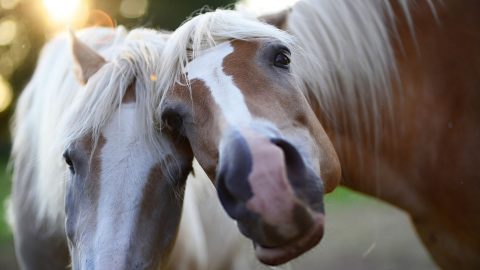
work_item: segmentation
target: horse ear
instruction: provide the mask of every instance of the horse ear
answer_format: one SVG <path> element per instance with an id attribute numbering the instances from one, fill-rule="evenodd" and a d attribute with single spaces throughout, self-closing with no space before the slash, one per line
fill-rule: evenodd
<path id="1" fill-rule="evenodd" d="M 82 84 L 85 84 L 91 76 L 95 74 L 106 62 L 104 58 L 88 46 L 79 40 L 77 38 L 74 33 L 70 30 L 71 47 L 73 56 L 74 67 L 77 77 Z"/>
<path id="2" fill-rule="evenodd" d="M 261 15 L 263 16 L 258 17 L 259 20 L 283 30 L 285 30 L 285 29 L 287 25 L 288 16 L 291 11 L 291 8 L 288 8 L 279 12 L 271 14 Z"/>

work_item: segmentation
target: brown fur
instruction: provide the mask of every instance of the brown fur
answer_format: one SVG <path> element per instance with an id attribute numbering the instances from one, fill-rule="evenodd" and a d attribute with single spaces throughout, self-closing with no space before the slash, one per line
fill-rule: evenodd
<path id="1" fill-rule="evenodd" d="M 91 201 L 96 205 L 98 205 L 98 203 L 100 192 L 100 185 L 99 181 L 102 169 L 101 152 L 107 141 L 105 137 L 101 134 L 98 139 L 98 141 L 95 146 L 92 140 L 92 136 L 90 135 L 85 136 L 80 142 L 80 146 L 85 153 L 84 160 L 85 164 L 87 164 L 87 167 L 82 169 L 86 169 L 87 171 L 85 179 L 79 179 L 82 183 L 86 183 L 87 192 L 90 196 Z M 93 210 L 96 212 L 96 209 Z"/>
<path id="2" fill-rule="evenodd" d="M 480 33 L 475 30 L 480 28 L 480 4 L 476 1 L 445 1 L 445 7 L 439 6 L 440 26 L 429 14 L 428 6 L 424 3 L 417 8 L 413 14 L 417 33 L 418 52 L 405 30 L 400 33 L 404 44 L 405 56 L 397 48 L 397 58 L 400 64 L 400 75 L 406 91 L 405 101 L 397 105 L 403 112 L 399 120 L 404 126 L 400 136 L 411 143 L 409 147 L 398 152 L 410 151 L 409 159 L 399 160 L 390 152 L 387 157 L 401 170 L 416 174 L 411 176 L 405 175 L 405 179 L 424 202 L 424 211 L 411 209 L 413 220 L 422 239 L 437 262 L 444 268 L 471 269 L 480 267 L 480 197 L 480 173 L 478 169 L 480 158 L 480 94 L 478 90 L 480 86 Z M 416 164 L 416 172 L 408 169 L 411 164 Z M 399 29 L 405 29 L 405 22 L 400 21 Z"/>
<path id="3" fill-rule="evenodd" d="M 214 114 L 218 110 L 208 88 L 206 86 L 204 82 L 200 80 L 195 80 L 191 82 L 191 93 L 187 86 L 176 85 L 170 93 L 173 101 L 179 101 L 187 100 L 188 104 L 192 104 L 193 108 L 189 108 L 194 111 L 193 115 L 193 119 L 186 119 L 185 125 L 188 133 L 189 131 L 199 135 L 192 138 L 190 143 L 193 151 L 197 153 L 196 158 L 198 160 L 202 160 L 203 164 L 203 168 L 207 174 L 211 179 L 215 179 L 216 167 L 218 160 L 217 151 L 215 147 L 218 143 L 220 139 L 218 136 L 222 127 L 220 126 L 221 121 L 213 121 L 218 114 Z M 200 140 L 197 138 L 208 138 L 208 143 L 204 140 Z M 199 148 L 206 149 L 206 151 L 198 151 Z M 190 99 L 194 100 L 196 102 L 190 102 Z"/>
<path id="4" fill-rule="evenodd" d="M 327 129 L 338 151 L 343 171 L 342 183 L 354 189 L 383 199 L 396 205 L 409 212 L 421 238 L 438 264 L 444 269 L 478 269 L 480 265 L 480 176 L 478 168 L 480 157 L 480 91 L 480 35 L 478 31 L 480 24 L 480 4 L 476 1 L 444 1 L 446 5 L 437 5 L 440 24 L 434 19 L 431 9 L 425 1 L 418 1 L 411 9 L 416 34 L 414 42 L 407 22 L 400 8 L 394 4 L 401 44 L 396 43 L 395 51 L 400 73 L 401 88 L 394 91 L 394 130 L 385 125 L 382 129 L 380 154 L 376 156 L 369 145 L 346 135 L 337 134 Z M 333 125 L 322 117 L 318 104 L 312 104 L 325 127 Z M 361 161 L 354 153 L 361 148 Z"/>
<path id="5" fill-rule="evenodd" d="M 85 136 L 72 146 L 70 152 L 71 158 L 76 160 L 75 174 L 72 175 L 67 186 L 66 209 L 70 209 L 69 204 L 71 203 L 76 204 L 88 202 L 91 206 L 91 213 L 97 213 L 99 197 L 101 192 L 100 178 L 102 167 L 101 152 L 107 141 L 103 135 L 100 135 L 96 144 L 92 140 L 91 134 Z M 77 237 L 83 237 L 75 233 L 75 231 L 81 231 L 78 226 L 88 227 L 88 229 L 95 229 L 97 222 L 95 214 L 90 214 L 79 217 L 75 207 L 72 207 L 72 213 L 67 213 L 66 231 L 71 241 L 78 241 Z M 85 196 L 81 202 L 68 200 L 68 195 L 69 189 L 76 190 Z M 82 222 L 78 222 L 78 218 L 82 218 Z"/>
<path id="6" fill-rule="evenodd" d="M 287 9 L 279 12 L 265 15 L 259 17 L 258 19 L 274 26 L 280 29 L 284 29 L 287 25 L 288 15 L 290 13 L 291 9 Z"/>
<path id="7" fill-rule="evenodd" d="M 141 219 L 150 218 L 154 216 L 161 217 L 160 222 L 155 227 L 150 226 L 142 229 L 149 230 L 153 230 L 159 233 L 148 234 L 155 235 L 156 239 L 148 239 L 154 247 L 148 250 L 162 252 L 159 254 L 152 254 L 146 257 L 151 258 L 155 258 L 156 262 L 150 262 L 152 269 L 157 269 L 153 266 L 165 266 L 168 260 L 174 244 L 179 224 L 179 217 L 181 212 L 183 200 L 175 199 L 179 196 L 183 196 L 185 186 L 181 185 L 178 187 L 171 186 L 165 178 L 164 170 L 161 164 L 156 164 L 150 171 L 145 189 L 144 195 L 141 202 L 141 211 L 138 222 L 148 224 L 146 220 Z M 162 203 L 158 205 L 159 197 Z"/>
<path id="8" fill-rule="evenodd" d="M 233 41 L 232 44 L 235 50 L 235 52 L 225 58 L 223 64 L 225 73 L 232 76 L 236 85 L 242 90 L 249 110 L 255 115 L 272 121 L 287 134 L 299 136 L 301 134 L 296 134 L 295 128 L 301 127 L 305 127 L 315 140 L 321 156 L 320 159 L 321 177 L 324 182 L 327 193 L 335 188 L 338 184 L 340 177 L 340 169 L 337 157 L 330 142 L 322 126 L 320 126 L 312 110 L 308 107 L 297 106 L 298 104 L 307 103 L 305 97 L 292 90 L 294 86 L 291 81 L 287 80 L 283 77 L 270 71 L 271 67 L 259 60 L 259 44 L 254 42 L 240 41 Z M 292 93 L 286 96 L 285 93 Z M 291 131 L 287 127 L 292 127 Z M 268 96 L 265 92 L 269 92 Z"/>
<path id="9" fill-rule="evenodd" d="M 162 118 L 176 120 L 179 116 L 183 121 L 182 130 L 177 130 L 188 138 L 195 157 L 211 179 L 217 179 L 217 186 L 221 201 L 228 214 L 239 217 L 237 221 L 243 233 L 251 238 L 257 244 L 256 254 L 262 262 L 272 265 L 281 264 L 299 255 L 317 243 L 323 234 L 323 190 L 332 190 L 340 181 L 340 169 L 338 159 L 330 141 L 311 108 L 300 88 L 296 86 L 293 76 L 288 69 L 273 61 L 275 56 L 283 51 L 281 41 L 270 39 L 254 39 L 247 41 L 234 40 L 230 42 L 233 52 L 225 56 L 222 63 L 223 72 L 232 79 L 241 94 L 244 101 L 253 120 L 246 125 L 227 122 L 222 111 L 205 83 L 200 80 L 190 80 L 191 90 L 184 84 L 178 84 L 167 92 L 162 104 Z M 262 151 L 275 155 L 282 152 L 284 156 L 268 162 L 263 154 L 260 159 L 252 158 L 260 146 L 247 143 L 253 138 L 246 135 L 249 130 L 263 138 L 260 143 L 265 144 Z M 273 130 L 279 135 L 271 138 L 255 128 L 270 128 L 273 124 Z M 268 176 L 270 183 L 281 187 L 273 190 L 287 190 L 288 198 L 272 191 L 272 185 L 265 185 Z M 304 210 L 303 221 L 294 220 L 295 210 L 297 206 Z M 285 199 L 284 206 L 277 209 L 269 203 L 273 197 L 278 201 Z M 282 165 L 285 170 L 284 175 L 278 174 L 278 170 Z M 316 235 L 311 242 L 305 240 L 311 234 Z M 236 160 L 240 153 L 244 154 L 240 159 Z M 240 171 L 244 171 L 246 175 L 239 175 Z M 175 125 L 166 125 L 166 129 Z M 272 214 L 278 211 L 280 215 Z"/>
<path id="10" fill-rule="evenodd" d="M 122 103 L 126 104 L 131 103 L 135 103 L 136 101 L 136 93 L 135 86 L 135 82 L 136 81 L 132 82 L 126 90 L 122 100 Z"/>

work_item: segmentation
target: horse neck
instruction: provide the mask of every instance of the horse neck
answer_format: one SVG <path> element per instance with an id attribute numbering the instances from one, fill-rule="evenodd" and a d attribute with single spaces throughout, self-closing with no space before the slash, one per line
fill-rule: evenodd
<path id="1" fill-rule="evenodd" d="M 457 1 L 451 0 L 432 6 L 430 1 L 418 1 L 414 7 L 407 7 L 407 1 L 363 1 L 358 7 L 356 2 L 319 1 L 305 8 L 294 7 L 287 27 L 299 40 L 309 58 L 302 65 L 299 75 L 304 81 L 313 108 L 333 142 L 341 160 L 343 177 L 343 183 L 358 190 L 381 197 L 405 208 L 410 208 L 401 197 L 412 188 L 405 178 L 417 179 L 420 169 L 413 159 L 424 157 L 431 160 L 439 149 L 438 142 L 430 140 L 442 131 L 439 123 L 452 113 L 441 106 L 446 104 L 449 111 L 455 103 L 467 101 L 477 95 L 472 86 L 461 85 L 465 82 L 475 82 L 474 73 L 479 71 L 479 58 L 468 57 L 479 45 L 478 38 L 459 27 L 463 25 L 473 30 L 478 23 L 478 4 L 474 1 Z M 456 85 L 467 95 L 459 95 L 450 89 Z M 389 192 L 389 186 L 395 186 L 397 190 L 406 190 L 395 194 Z M 437 112 L 440 116 L 433 123 L 429 123 L 429 118 Z M 468 70 L 464 60 L 469 61 L 473 70 Z M 449 63 L 455 63 L 458 70 L 451 70 Z M 432 128 L 431 132 L 423 132 L 423 127 Z M 432 94 L 441 98 L 432 100 Z M 415 199 L 410 199 L 411 204 L 416 204 Z"/>
<path id="2" fill-rule="evenodd" d="M 391 112 L 382 108 L 390 108 L 389 104 L 392 98 L 392 91 L 391 82 L 396 73 L 394 52 L 390 42 L 390 29 L 387 24 L 393 20 L 392 16 L 384 13 L 391 12 L 392 5 L 377 1 L 325 1 L 320 0 L 299 2 L 294 8 L 288 20 L 287 28 L 298 40 L 304 50 L 299 53 L 299 65 L 293 66 L 297 74 L 303 81 L 307 89 L 307 93 L 326 129 L 331 135 L 340 136 L 351 136 L 365 142 L 365 145 L 377 145 L 380 132 L 376 123 L 380 117 L 391 117 Z"/>

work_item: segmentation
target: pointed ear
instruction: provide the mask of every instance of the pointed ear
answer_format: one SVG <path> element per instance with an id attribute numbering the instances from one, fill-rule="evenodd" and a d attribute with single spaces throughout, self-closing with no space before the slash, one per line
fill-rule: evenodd
<path id="1" fill-rule="evenodd" d="M 85 44 L 78 40 L 74 33 L 70 30 L 71 47 L 73 56 L 74 68 L 77 77 L 82 84 L 87 83 L 88 79 L 93 75 L 106 63 L 105 59 L 92 49 Z"/>
<path id="2" fill-rule="evenodd" d="M 283 30 L 287 30 L 286 29 L 288 18 L 288 16 L 291 11 L 291 8 L 288 8 L 279 12 L 271 14 L 261 15 L 263 16 L 258 17 L 259 20 Z"/>

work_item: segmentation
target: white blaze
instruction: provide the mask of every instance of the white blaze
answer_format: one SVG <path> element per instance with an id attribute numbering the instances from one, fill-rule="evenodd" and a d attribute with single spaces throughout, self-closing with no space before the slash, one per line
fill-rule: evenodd
<path id="1" fill-rule="evenodd" d="M 151 169 L 155 164 L 155 154 L 144 141 L 140 132 L 135 108 L 136 104 L 122 104 L 118 112 L 114 113 L 110 122 L 106 126 L 103 132 L 106 142 L 101 151 L 101 157 L 100 196 L 98 204 L 97 220 L 98 222 L 96 236 L 98 250 L 102 250 L 105 243 L 115 243 L 117 252 L 124 252 L 129 247 L 130 235 L 137 221 L 134 215 L 138 213 L 137 208 L 141 201 L 143 191 Z M 96 256 L 98 261 L 103 256 Z"/>
<path id="2" fill-rule="evenodd" d="M 209 89 L 215 102 L 219 107 L 226 121 L 233 126 L 243 126 L 248 124 L 253 119 L 246 105 L 241 90 L 234 84 L 233 77 L 224 73 L 223 66 L 223 61 L 226 56 L 235 51 L 230 42 L 225 42 L 204 52 L 204 53 L 187 64 L 188 80 L 198 79 L 203 81 Z"/>

